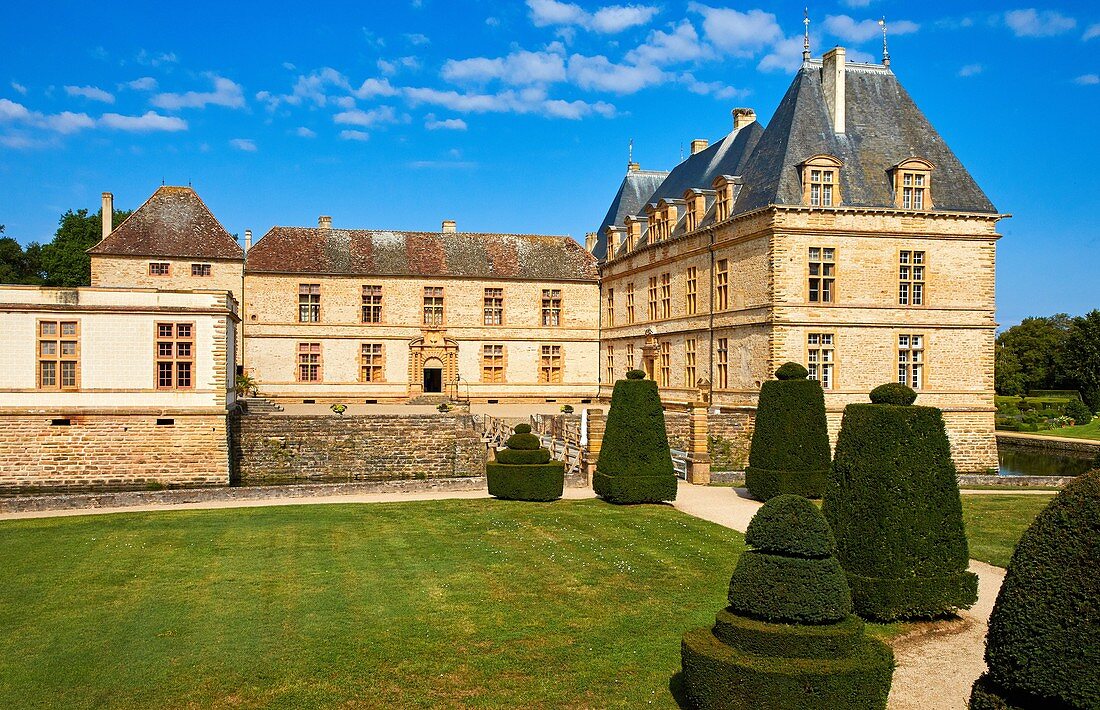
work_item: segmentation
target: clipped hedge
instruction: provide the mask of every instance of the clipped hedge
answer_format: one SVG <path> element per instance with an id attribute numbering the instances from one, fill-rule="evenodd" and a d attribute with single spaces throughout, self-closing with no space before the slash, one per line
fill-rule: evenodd
<path id="1" fill-rule="evenodd" d="M 933 407 L 886 404 L 851 404 L 846 407 L 836 447 L 832 470 L 825 490 L 823 511 L 837 539 L 838 557 L 848 577 L 856 613 L 866 618 L 887 621 L 904 618 L 934 618 L 971 606 L 977 598 L 977 577 L 967 571 L 969 557 L 955 470 L 941 412 Z"/>
<path id="2" fill-rule="evenodd" d="M 973 685 L 970 708 L 977 710 L 988 708 L 1100 708 L 1100 530 L 1100 470 L 1076 478 L 1059 493 L 1022 536 L 1014 552 L 990 618 L 985 655 L 989 671 Z"/>
<path id="3" fill-rule="evenodd" d="M 753 708 L 781 709 L 830 708 L 885 709 L 893 668 L 893 654 L 887 645 L 865 636 L 862 620 L 850 614 L 851 600 L 841 567 L 832 555 L 833 537 L 820 511 L 806 499 L 784 494 L 766 502 L 751 522 L 746 540 L 756 547 L 740 556 L 731 581 L 728 608 L 717 613 L 714 627 L 697 629 L 684 634 L 681 651 L 685 691 L 693 706 L 705 710 Z"/>
<path id="4" fill-rule="evenodd" d="M 496 462 L 503 464 L 525 465 L 530 464 L 542 464 L 547 463 L 552 459 L 549 450 L 542 448 L 533 450 L 519 449 L 505 449 L 497 451 L 496 456 Z"/>
<path id="5" fill-rule="evenodd" d="M 625 504 L 669 501 L 675 499 L 677 486 L 657 384 L 653 381 L 632 377 L 615 383 L 600 453 L 593 481 L 593 489 L 597 495 L 612 503 Z M 633 375 L 640 371 L 631 371 L 628 376 Z"/>
<path id="6" fill-rule="evenodd" d="M 506 440 L 505 444 L 509 449 L 518 450 L 537 450 L 541 448 L 541 441 L 536 435 L 528 433 L 515 433 Z"/>
<path id="7" fill-rule="evenodd" d="M 530 433 L 530 426 L 522 424 L 514 428 L 514 433 L 506 442 L 507 448 L 497 452 L 496 461 L 486 464 L 488 491 L 494 497 L 512 500 L 537 501 L 549 501 L 559 499 L 564 491 L 564 462 L 550 460 L 550 451 L 540 447 L 539 438 Z"/>
<path id="8" fill-rule="evenodd" d="M 830 452 L 823 391 L 817 380 L 808 380 L 806 368 L 796 363 L 786 363 L 775 372 L 778 379 L 764 382 L 760 392 L 745 481 L 749 493 L 755 498 L 766 501 L 778 495 L 787 493 L 812 498 L 820 498 L 828 475 Z"/>

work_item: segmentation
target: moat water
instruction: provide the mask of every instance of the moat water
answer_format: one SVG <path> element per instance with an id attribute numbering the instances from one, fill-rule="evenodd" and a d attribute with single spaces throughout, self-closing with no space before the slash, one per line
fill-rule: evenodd
<path id="1" fill-rule="evenodd" d="M 1053 451 L 1045 451 L 1032 447 L 1020 447 L 998 441 L 999 474 L 1003 476 L 1077 476 L 1097 467 L 1096 458 L 1087 454 L 1076 454 L 1072 452 Z"/>

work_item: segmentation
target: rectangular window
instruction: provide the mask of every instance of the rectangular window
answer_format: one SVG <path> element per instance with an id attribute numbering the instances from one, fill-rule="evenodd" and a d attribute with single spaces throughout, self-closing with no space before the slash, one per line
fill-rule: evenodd
<path id="1" fill-rule="evenodd" d="M 197 263 L 191 264 L 191 272 L 193 277 L 209 277 L 212 273 L 212 268 L 211 264 Z"/>
<path id="2" fill-rule="evenodd" d="M 911 334 L 900 334 L 898 338 L 898 381 L 916 390 L 920 390 L 923 384 L 923 370 L 924 360 L 923 335 Z"/>
<path id="3" fill-rule="evenodd" d="M 606 327 L 614 327 L 615 312 L 614 293 L 614 288 L 608 288 L 607 292 L 606 313 Z"/>
<path id="4" fill-rule="evenodd" d="M 671 375 L 671 342 L 665 341 L 660 343 L 660 387 L 667 387 L 670 385 Z"/>
<path id="5" fill-rule="evenodd" d="M 170 264 L 167 262 L 151 262 L 149 265 L 149 275 L 154 276 L 168 276 L 170 273 Z"/>
<path id="6" fill-rule="evenodd" d="M 382 289 L 382 285 L 363 285 L 362 290 L 361 317 L 363 323 L 381 323 L 383 302 Z"/>
<path id="7" fill-rule="evenodd" d="M 833 195 L 835 171 L 831 170 L 822 170 L 814 169 L 810 171 L 810 206 L 833 206 Z"/>
<path id="8" fill-rule="evenodd" d="M 38 388 L 44 389 L 79 390 L 79 362 L 80 354 L 78 321 L 38 321 Z"/>
<path id="9" fill-rule="evenodd" d="M 297 378 L 299 382 L 321 382 L 321 344 L 316 342 L 300 342 L 298 346 L 298 367 Z"/>
<path id="10" fill-rule="evenodd" d="M 728 389 L 728 339 L 720 337 L 717 341 L 717 366 L 716 370 L 717 376 L 717 381 L 716 385 L 718 389 Z"/>
<path id="11" fill-rule="evenodd" d="M 156 322 L 155 359 L 157 389 L 165 390 L 176 389 L 191 389 L 193 385 L 194 355 L 194 324 L 186 323 Z"/>
<path id="12" fill-rule="evenodd" d="M 724 188 L 719 191 L 717 199 L 716 214 L 716 220 L 720 222 L 729 218 L 731 206 L 731 192 L 728 188 Z"/>
<path id="13" fill-rule="evenodd" d="M 615 353 L 613 345 L 608 345 L 606 352 L 606 364 L 607 382 L 615 382 Z"/>
<path id="14" fill-rule="evenodd" d="M 635 321 L 634 285 L 633 282 L 627 284 L 626 299 L 627 323 L 632 325 Z"/>
<path id="15" fill-rule="evenodd" d="M 484 288 L 484 325 L 503 325 L 504 298 L 503 293 L 503 288 Z"/>
<path id="16" fill-rule="evenodd" d="M 321 301 L 320 288 L 320 284 L 299 284 L 299 322 L 320 322 L 320 305 Z"/>
<path id="17" fill-rule="evenodd" d="M 816 303 L 833 303 L 835 294 L 835 274 L 836 270 L 835 255 L 835 248 L 810 247 L 808 251 L 808 284 L 809 288 L 808 301 Z"/>
<path id="18" fill-rule="evenodd" d="M 651 321 L 657 320 L 658 306 L 658 277 L 650 277 L 648 291 L 648 319 Z"/>
<path id="19" fill-rule="evenodd" d="M 560 384 L 562 381 L 562 346 L 558 345 L 542 345 L 540 353 L 539 383 L 547 383 Z"/>
<path id="20" fill-rule="evenodd" d="M 717 261 L 716 286 L 716 310 L 721 311 L 728 310 L 729 306 L 729 283 L 728 260 L 722 259 Z"/>
<path id="21" fill-rule="evenodd" d="M 483 344 L 481 356 L 482 358 L 482 382 L 487 383 L 502 383 L 505 381 L 504 358 L 504 346 L 501 344 Z"/>
<path id="22" fill-rule="evenodd" d="M 903 173 L 902 206 L 905 209 L 924 209 L 926 184 L 925 179 L 925 175 L 921 173 L 907 173 Z"/>
<path id="23" fill-rule="evenodd" d="M 666 319 L 671 317 L 671 280 L 669 272 L 661 275 L 661 282 L 660 290 L 661 306 L 660 310 L 661 314 L 661 318 Z"/>
<path id="24" fill-rule="evenodd" d="M 384 382 L 383 352 L 383 343 L 362 343 L 360 353 L 360 382 Z"/>
<path id="25" fill-rule="evenodd" d="M 902 250 L 899 255 L 899 305 L 921 306 L 924 302 L 925 286 L 925 252 Z"/>
<path id="26" fill-rule="evenodd" d="M 635 369 L 635 362 L 634 343 L 628 343 L 626 347 L 627 359 L 627 369 L 630 370 Z"/>
<path id="27" fill-rule="evenodd" d="M 444 291 L 443 287 L 425 287 L 423 298 L 423 323 L 426 325 L 442 325 L 444 320 Z"/>
<path id="28" fill-rule="evenodd" d="M 685 306 L 687 315 L 694 315 L 697 311 L 697 298 L 698 278 L 697 267 L 689 267 L 686 272 L 686 299 Z"/>
<path id="29" fill-rule="evenodd" d="M 561 300 L 561 291 L 558 289 L 543 289 L 542 294 L 542 326 L 560 326 L 562 305 Z"/>
<path id="30" fill-rule="evenodd" d="M 807 338 L 807 367 L 810 379 L 814 379 L 820 382 L 823 389 L 832 389 L 834 381 L 834 353 L 833 344 L 834 338 L 833 334 L 817 333 L 808 333 Z"/>
<path id="31" fill-rule="evenodd" d="M 696 373 L 696 339 L 690 338 L 685 340 L 685 387 L 694 388 L 697 382 Z"/>

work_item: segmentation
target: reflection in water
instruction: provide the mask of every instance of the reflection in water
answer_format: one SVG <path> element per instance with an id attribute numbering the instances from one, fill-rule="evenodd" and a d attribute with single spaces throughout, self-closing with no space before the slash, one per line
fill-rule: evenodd
<path id="1" fill-rule="evenodd" d="M 1086 455 L 1074 455 L 1070 453 L 1054 453 L 1031 447 L 1016 447 L 998 442 L 999 474 L 1003 476 L 1073 476 L 1080 475 L 1096 467 L 1094 459 Z"/>

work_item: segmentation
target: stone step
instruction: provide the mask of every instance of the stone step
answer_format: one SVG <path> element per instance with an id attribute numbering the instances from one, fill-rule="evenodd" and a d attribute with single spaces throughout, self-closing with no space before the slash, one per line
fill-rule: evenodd
<path id="1" fill-rule="evenodd" d="M 260 413 L 260 414 L 281 412 L 284 411 L 283 407 L 274 403 L 269 399 L 258 397 L 249 397 L 240 399 L 247 413 Z"/>

